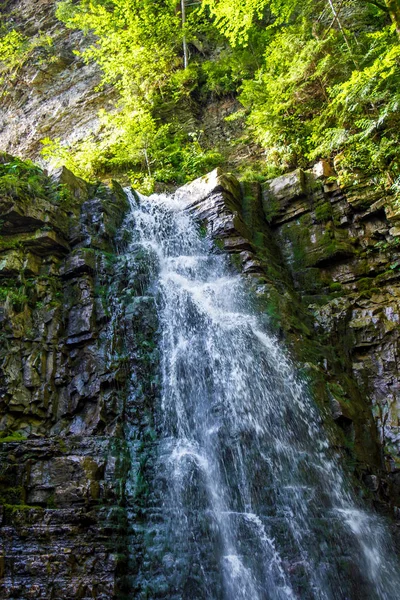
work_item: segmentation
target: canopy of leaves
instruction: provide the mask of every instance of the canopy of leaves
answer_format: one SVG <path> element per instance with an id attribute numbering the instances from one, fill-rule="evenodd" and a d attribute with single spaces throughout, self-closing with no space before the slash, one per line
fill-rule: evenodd
<path id="1" fill-rule="evenodd" d="M 72 151 L 73 156 L 56 140 L 45 140 L 44 154 L 68 165 L 87 177 L 104 172 L 128 172 L 133 182 L 146 191 L 150 191 L 155 180 L 179 183 L 214 166 L 221 158 L 216 152 L 206 152 L 192 136 L 192 123 L 183 116 L 181 120 L 173 116 L 180 105 L 181 113 L 191 101 L 189 97 L 192 89 L 197 85 L 196 66 L 182 70 L 182 44 L 184 36 L 189 37 L 193 21 L 191 13 L 183 27 L 176 0 L 83 0 L 77 3 L 68 0 L 58 3 L 57 15 L 68 27 L 94 33 L 97 40 L 82 54 L 85 61 L 95 61 L 103 71 L 102 86 L 112 86 L 118 91 L 119 101 L 115 109 L 108 113 L 103 110 L 100 115 L 102 130 L 97 139 L 87 139 Z M 196 22 L 200 30 L 202 26 L 200 17 Z M 198 167 L 193 170 L 190 157 Z"/>
<path id="2" fill-rule="evenodd" d="M 261 21 L 266 17 L 270 23 L 277 25 L 284 23 L 288 20 L 298 4 L 297 0 L 203 0 L 203 8 L 208 7 L 214 19 L 214 23 L 223 33 L 228 39 L 230 43 L 234 46 L 248 43 L 249 36 L 249 32 L 252 28 L 255 21 Z"/>
<path id="3" fill-rule="evenodd" d="M 56 140 L 45 140 L 45 153 L 77 167 L 86 177 L 116 171 L 129 172 L 132 180 L 149 190 L 154 182 L 180 183 L 205 171 L 223 159 L 216 149 L 204 147 L 197 119 L 200 108 L 215 97 L 236 96 L 245 109 L 252 138 L 264 148 L 266 163 L 283 170 L 309 164 L 320 157 L 335 158 L 342 168 L 360 168 L 376 176 L 385 184 L 396 185 L 400 160 L 399 99 L 399 79 L 400 47 L 399 42 L 400 4 L 398 0 L 203 0 L 186 2 L 186 21 L 182 19 L 181 2 L 170 0 L 65 0 L 58 4 L 58 16 L 67 26 L 95 34 L 95 41 L 84 53 L 84 60 L 97 62 L 103 73 L 102 86 L 112 86 L 118 92 L 119 101 L 114 110 L 100 114 L 102 128 L 100 134 L 86 140 L 70 152 Z M 189 46 L 190 67 L 183 69 L 182 42 Z"/>
<path id="4" fill-rule="evenodd" d="M 283 11 L 277 12 L 277 3 L 267 1 L 255 3 L 251 0 L 247 3 L 253 7 L 253 19 L 261 14 L 261 6 L 277 16 L 270 26 L 271 36 L 267 45 L 262 66 L 253 77 L 243 82 L 239 99 L 248 108 L 249 120 L 256 138 L 265 147 L 267 159 L 286 169 L 307 164 L 321 157 L 329 158 L 341 154 L 337 161 L 342 168 L 361 169 L 380 176 L 382 181 L 394 182 L 397 178 L 400 161 L 399 142 L 399 88 L 400 80 L 399 39 L 393 17 L 393 2 L 390 1 L 392 13 L 385 4 L 355 0 L 318 0 L 310 2 L 282 2 Z M 227 29 L 222 17 L 224 10 L 234 9 L 235 0 L 221 0 L 217 3 L 206 0 L 217 14 L 217 24 L 229 39 L 237 33 L 236 42 L 245 43 L 247 25 L 243 19 L 240 30 Z"/>

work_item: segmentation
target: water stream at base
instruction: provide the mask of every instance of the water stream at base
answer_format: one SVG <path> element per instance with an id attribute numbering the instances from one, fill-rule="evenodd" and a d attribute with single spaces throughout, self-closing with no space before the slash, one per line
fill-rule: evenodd
<path id="1" fill-rule="evenodd" d="M 185 201 L 163 196 L 137 199 L 129 193 L 131 205 L 130 227 L 133 232 L 132 251 L 140 246 L 155 267 L 155 293 L 159 315 L 162 389 L 157 415 L 158 440 L 155 444 L 152 485 L 157 495 L 143 523 L 145 551 L 137 570 L 135 598 L 163 598 L 171 600 L 247 600 L 329 599 L 397 600 L 400 596 L 400 576 L 388 530 L 381 518 L 362 509 L 330 449 L 319 413 L 288 357 L 255 312 L 241 276 L 233 272 L 226 257 L 213 251 L 210 241 L 201 237 L 185 206 Z"/>

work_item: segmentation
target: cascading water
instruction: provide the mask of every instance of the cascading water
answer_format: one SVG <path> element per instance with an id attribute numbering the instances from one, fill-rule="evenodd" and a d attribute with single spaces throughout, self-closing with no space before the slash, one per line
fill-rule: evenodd
<path id="1" fill-rule="evenodd" d="M 202 238 L 186 209 L 185 201 L 163 196 L 136 199 L 129 193 L 132 209 L 130 224 L 133 235 L 130 250 L 143 249 L 155 271 L 154 291 L 160 324 L 161 398 L 156 413 L 158 441 L 154 441 L 150 503 L 142 524 L 144 553 L 136 569 L 136 598 L 163 598 L 173 600 L 236 600 L 339 599 L 394 600 L 400 597 L 400 577 L 386 526 L 378 516 L 361 509 L 331 451 L 317 410 L 291 364 L 252 306 L 241 276 L 233 272 L 225 255 L 213 252 L 211 241 Z"/>

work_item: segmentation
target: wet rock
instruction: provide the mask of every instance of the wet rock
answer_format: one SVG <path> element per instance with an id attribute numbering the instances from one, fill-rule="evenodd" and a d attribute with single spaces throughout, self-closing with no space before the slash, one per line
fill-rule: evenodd
<path id="1" fill-rule="evenodd" d="M 391 491 L 375 485 L 373 490 L 381 502 L 400 503 L 399 489 L 395 482 L 400 469 L 400 406 L 397 400 L 400 375 L 398 371 L 400 342 L 398 325 L 400 316 L 400 251 L 397 238 L 396 209 L 384 193 L 362 179 L 356 179 L 345 189 L 339 188 L 330 164 L 321 161 L 310 171 L 298 170 L 263 184 L 261 190 L 243 185 L 241 199 L 220 187 L 216 171 L 206 182 L 198 180 L 193 187 L 185 186 L 182 191 L 192 193 L 193 201 L 188 208 L 207 229 L 219 247 L 232 254 L 235 265 L 255 281 L 254 290 L 259 302 L 263 299 L 273 324 L 277 323 L 298 360 L 303 360 L 316 382 L 316 396 L 324 400 L 338 429 L 338 438 L 344 436 L 346 448 L 351 446 L 363 469 L 379 480 L 387 469 Z M 381 447 L 386 458 L 382 464 Z M 321 384 L 321 371 L 326 383 Z"/>
<path id="2" fill-rule="evenodd" d="M 231 197 L 231 203 L 239 202 L 241 197 L 240 187 L 238 181 L 234 177 L 224 173 L 218 168 L 210 173 L 178 189 L 176 193 L 177 199 L 184 198 L 186 202 L 188 198 L 191 207 L 204 202 L 205 199 L 219 192 L 223 192 Z"/>
<path id="3" fill-rule="evenodd" d="M 94 305 L 81 305 L 71 310 L 69 314 L 67 330 L 68 339 L 66 344 L 71 345 L 90 340 L 94 334 L 92 330 L 93 327 Z"/>
<path id="4" fill-rule="evenodd" d="M 378 477 L 374 475 L 366 475 L 364 479 L 366 485 L 371 491 L 376 492 L 379 488 L 379 482 L 380 484 Z"/>
<path id="5" fill-rule="evenodd" d="M 80 204 L 89 198 L 90 192 L 90 186 L 87 182 L 73 174 L 71 171 L 64 166 L 61 167 L 51 172 L 51 181 L 57 186 L 61 185 L 66 186 L 71 196 Z"/>
<path id="6" fill-rule="evenodd" d="M 122 425 L 126 379 L 113 363 L 111 344 L 121 344 L 119 330 L 110 328 L 111 285 L 115 284 L 113 238 L 127 208 L 127 200 L 117 185 L 116 192 L 100 186 L 89 186 L 64 169 L 53 176 L 69 190 L 68 215 L 63 207 L 39 198 L 35 202 L 16 199 L 0 206 L 7 220 L 0 250 L 0 490 L 1 523 L 0 597 L 14 599 L 61 597 L 67 599 L 97 597 L 107 599 L 117 595 L 120 564 L 125 561 L 126 530 L 109 524 L 109 517 L 122 501 L 128 462 L 123 465 L 124 443 Z M 101 320 L 95 315 L 98 306 L 103 310 Z M 126 518 L 122 508 L 119 523 Z M 104 467 L 109 463 L 106 480 Z"/>
<path id="7" fill-rule="evenodd" d="M 370 182 L 358 176 L 344 189 L 327 185 L 335 177 L 329 166 L 319 164 L 310 172 L 304 172 L 305 181 L 297 173 L 269 182 L 267 189 L 277 189 L 279 202 L 275 208 L 275 213 L 266 213 L 284 257 L 286 267 L 291 273 L 298 291 L 306 300 L 315 320 L 314 325 L 317 335 L 333 346 L 356 382 L 375 418 L 376 429 L 383 447 L 386 464 L 400 464 L 400 440 L 397 435 L 400 413 L 400 408 L 394 399 L 400 374 L 398 370 L 400 304 L 399 299 L 399 271 L 400 249 L 398 244 L 397 212 L 392 200 L 384 191 L 378 189 Z M 332 400 L 333 417 L 337 420 L 347 417 L 351 399 L 344 404 L 340 398 Z M 355 401 L 351 414 L 355 426 L 364 414 L 357 414 Z M 325 186 L 321 192 L 320 182 Z"/>
<path id="8" fill-rule="evenodd" d="M 68 256 L 60 270 L 62 277 L 66 278 L 75 277 L 83 273 L 92 274 L 95 272 L 96 266 L 96 256 L 94 251 L 90 248 L 83 248 L 74 251 Z"/>

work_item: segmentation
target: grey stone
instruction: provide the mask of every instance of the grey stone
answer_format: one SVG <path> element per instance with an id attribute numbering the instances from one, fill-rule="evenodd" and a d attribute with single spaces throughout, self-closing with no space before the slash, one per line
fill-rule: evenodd
<path id="1" fill-rule="evenodd" d="M 274 199 L 285 202 L 286 201 L 291 201 L 306 193 L 304 170 L 299 169 L 291 173 L 286 174 L 271 180 L 263 184 L 263 202 L 272 197 Z"/>

